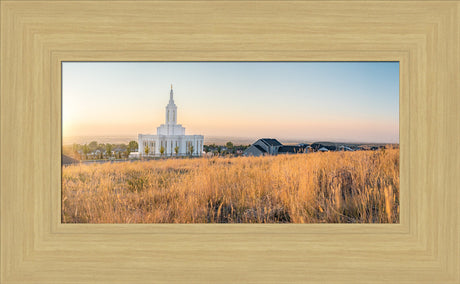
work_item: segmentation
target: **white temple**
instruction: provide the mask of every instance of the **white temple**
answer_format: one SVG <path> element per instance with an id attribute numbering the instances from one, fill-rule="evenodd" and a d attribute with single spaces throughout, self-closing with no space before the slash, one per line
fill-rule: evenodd
<path id="1" fill-rule="evenodd" d="M 170 99 L 168 104 L 166 107 L 166 118 L 165 123 L 157 127 L 157 135 L 147 134 L 139 134 L 138 136 L 139 154 L 143 156 L 190 156 L 202 156 L 204 136 L 202 135 L 185 135 L 185 128 L 181 125 L 177 123 L 177 107 L 174 102 L 172 85 L 171 84 Z"/>

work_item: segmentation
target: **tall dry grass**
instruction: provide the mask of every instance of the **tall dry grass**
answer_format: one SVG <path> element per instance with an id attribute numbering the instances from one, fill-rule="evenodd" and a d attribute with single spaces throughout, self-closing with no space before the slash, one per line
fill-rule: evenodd
<path id="1" fill-rule="evenodd" d="M 303 223 L 399 223 L 399 149 L 387 149 L 378 151 L 316 153 L 259 157 L 172 159 L 107 164 L 77 165 L 62 167 L 62 222 L 67 223 L 278 223 L 282 222 Z"/>

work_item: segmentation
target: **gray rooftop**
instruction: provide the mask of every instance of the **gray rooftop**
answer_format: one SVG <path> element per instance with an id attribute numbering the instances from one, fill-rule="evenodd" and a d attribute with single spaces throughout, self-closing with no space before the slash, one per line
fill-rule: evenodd
<path id="1" fill-rule="evenodd" d="M 260 140 L 269 146 L 282 146 L 282 145 L 278 140 L 269 138 L 264 138 L 260 139 Z"/>

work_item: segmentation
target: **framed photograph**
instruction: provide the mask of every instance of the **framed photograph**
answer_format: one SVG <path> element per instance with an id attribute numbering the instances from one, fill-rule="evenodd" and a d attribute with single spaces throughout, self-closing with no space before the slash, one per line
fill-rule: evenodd
<path id="1" fill-rule="evenodd" d="M 454 283 L 460 283 L 459 165 L 459 23 L 460 3 L 452 1 L 423 2 L 339 1 L 164 1 L 1 1 L 1 100 L 0 283 Z"/>
<path id="2" fill-rule="evenodd" d="M 65 223 L 399 223 L 399 62 L 252 62 L 62 62 L 62 166 L 61 219 Z M 162 88 L 167 80 L 174 80 L 179 87 Z M 153 133 L 152 121 L 158 125 Z"/>

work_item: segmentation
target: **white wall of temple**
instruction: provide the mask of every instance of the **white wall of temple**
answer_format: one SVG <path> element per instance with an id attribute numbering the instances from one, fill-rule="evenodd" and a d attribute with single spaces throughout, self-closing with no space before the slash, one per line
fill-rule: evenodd
<path id="1" fill-rule="evenodd" d="M 186 148 L 187 154 L 190 154 L 191 146 L 193 149 L 191 150 L 193 150 L 191 154 L 195 156 L 201 156 L 203 151 L 203 145 L 204 137 L 201 135 L 188 135 L 186 139 Z"/>
<path id="2" fill-rule="evenodd" d="M 177 124 L 172 125 L 168 124 L 163 124 L 158 127 L 157 128 L 157 135 L 185 135 L 185 128 L 181 126 L 183 125 Z"/>
<path id="3" fill-rule="evenodd" d="M 202 156 L 204 136 L 200 135 L 181 135 L 173 136 L 151 135 L 147 135 L 139 134 L 138 142 L 139 146 L 139 153 L 144 156 L 146 155 L 145 150 L 148 145 L 150 156 L 161 156 L 161 150 L 163 146 L 164 151 L 163 156 L 187 156 L 185 155 Z M 179 147 L 176 155 L 175 147 Z M 192 153 L 189 151 L 192 150 Z"/>
<path id="4" fill-rule="evenodd" d="M 183 139 L 182 137 L 166 137 L 162 138 L 161 135 L 158 139 L 159 141 L 157 153 L 161 153 L 160 149 L 161 149 L 162 146 L 164 149 L 164 155 L 167 156 L 175 156 L 176 154 L 176 147 L 178 147 L 178 151 L 177 155 L 181 155 L 185 154 L 185 149 Z"/>

